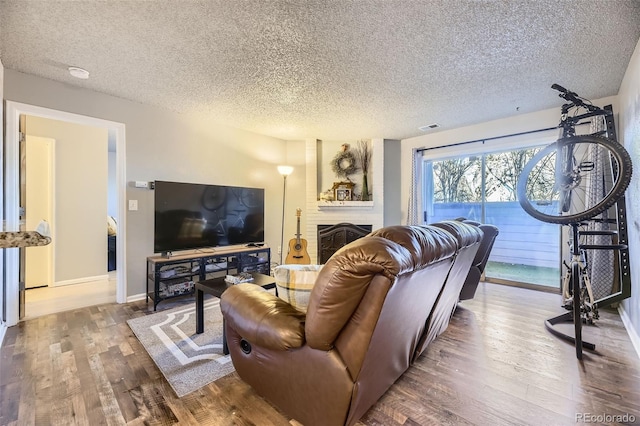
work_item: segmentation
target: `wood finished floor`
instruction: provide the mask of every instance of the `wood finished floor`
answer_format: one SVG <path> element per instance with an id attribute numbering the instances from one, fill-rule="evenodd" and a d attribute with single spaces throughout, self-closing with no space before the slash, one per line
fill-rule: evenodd
<path id="1" fill-rule="evenodd" d="M 574 347 L 549 334 L 542 321 L 561 312 L 557 295 L 492 284 L 481 284 L 474 300 L 463 302 L 456 312 L 448 329 L 363 417 L 358 425 L 557 425 L 575 425 L 577 413 L 616 415 L 632 414 L 640 422 L 640 361 L 616 312 L 602 312 L 596 327 L 590 327 L 585 333 L 597 346 L 597 353 L 586 352 L 582 363 L 576 359 Z M 127 319 L 153 313 L 142 301 L 123 305 L 105 304 L 32 319 L 9 329 L 0 352 L 0 425 L 171 425 L 280 425 L 297 424 L 261 398 L 234 373 L 182 398 L 177 397 L 127 325 Z M 158 309 L 168 309 L 176 304 L 165 302 Z"/>
<path id="2" fill-rule="evenodd" d="M 25 296 L 26 303 L 25 310 L 25 319 L 32 319 L 41 316 L 76 309 L 82 307 L 106 303 L 115 302 L 116 298 L 117 275 L 115 270 L 108 273 L 108 280 L 100 280 L 70 285 L 58 286 L 52 286 L 37 288 L 27 289 Z"/>

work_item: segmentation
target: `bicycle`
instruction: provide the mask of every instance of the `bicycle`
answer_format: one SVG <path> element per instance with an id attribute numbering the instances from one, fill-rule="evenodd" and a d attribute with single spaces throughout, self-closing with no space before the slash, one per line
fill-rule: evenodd
<path id="1" fill-rule="evenodd" d="M 579 284 L 581 305 L 580 308 L 581 319 L 582 323 L 591 324 L 599 318 L 598 309 L 594 296 L 588 271 L 587 251 L 579 245 L 580 258 L 577 261 L 579 272 Z M 562 282 L 562 306 L 566 309 L 572 311 L 574 306 L 573 291 L 573 285 L 572 281 L 574 276 L 571 265 L 564 260 L 562 264 L 566 267 L 566 272 Z M 572 246 L 573 241 L 570 241 L 568 245 Z"/>
<path id="2" fill-rule="evenodd" d="M 585 249 L 623 249 L 624 245 L 580 245 L 581 222 L 603 214 L 622 197 L 631 180 L 632 168 L 630 156 L 623 146 L 614 140 L 601 136 L 607 132 L 576 135 L 576 127 L 585 119 L 602 115 L 608 123 L 612 123 L 612 111 L 595 106 L 589 101 L 555 83 L 551 88 L 560 92 L 559 96 L 569 102 L 562 105 L 559 126 L 562 130 L 560 139 L 540 150 L 525 166 L 517 182 L 517 194 L 520 205 L 532 217 L 545 222 L 571 226 L 571 261 L 563 285 L 570 289 L 566 292 L 571 296 L 571 312 L 546 321 L 545 325 L 552 333 L 575 343 L 577 359 L 582 359 L 582 347 L 595 350 L 595 345 L 582 341 L 582 318 L 593 320 L 597 304 L 593 299 L 593 294 L 583 255 Z M 574 323 L 574 338 L 553 329 L 553 325 L 568 320 Z M 611 235 L 611 231 L 582 231 L 582 235 Z M 564 306 L 569 306 L 565 299 Z"/>

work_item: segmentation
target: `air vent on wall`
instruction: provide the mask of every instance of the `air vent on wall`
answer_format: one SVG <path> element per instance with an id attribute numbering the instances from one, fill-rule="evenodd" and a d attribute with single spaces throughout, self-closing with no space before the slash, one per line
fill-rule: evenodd
<path id="1" fill-rule="evenodd" d="M 423 126 L 418 128 L 419 130 L 424 132 L 440 127 L 440 125 L 436 123 L 434 123 L 429 125 Z"/>

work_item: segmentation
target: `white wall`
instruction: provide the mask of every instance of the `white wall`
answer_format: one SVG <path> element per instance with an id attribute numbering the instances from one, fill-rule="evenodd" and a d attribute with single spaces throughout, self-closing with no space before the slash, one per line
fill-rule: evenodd
<path id="1" fill-rule="evenodd" d="M 632 296 L 622 302 L 622 313 L 628 330 L 634 342 L 636 350 L 640 355 L 640 263 L 637 259 L 640 259 L 640 41 L 632 56 L 621 85 L 619 95 L 620 112 L 619 127 L 619 138 L 631 155 L 634 171 L 631 183 L 626 193 L 629 246 L 629 253 L 631 268 Z"/>
<path id="2" fill-rule="evenodd" d="M 97 128 L 38 117 L 27 116 L 26 121 L 26 135 L 55 138 L 55 178 L 54 227 L 56 238 L 54 245 L 55 253 L 55 278 L 55 283 L 78 282 L 86 278 L 93 279 L 104 276 L 107 272 L 107 233 L 106 228 L 107 206 L 107 129 Z"/>
<path id="3" fill-rule="evenodd" d="M 100 118 L 121 123 L 126 125 L 126 153 L 127 199 L 137 199 L 139 206 L 138 211 L 129 211 L 127 217 L 127 267 L 128 296 L 145 293 L 146 279 L 146 257 L 153 254 L 153 191 L 131 187 L 133 181 L 168 180 L 266 188 L 265 240 L 274 253 L 279 243 L 282 202 L 282 178 L 275 167 L 287 161 L 287 143 L 281 140 L 216 124 L 213 120 L 199 121 L 190 116 L 67 85 L 11 70 L 5 70 L 4 99 Z M 287 197 L 296 197 L 295 187 L 287 193 Z M 304 194 L 296 194 L 304 200 Z"/>

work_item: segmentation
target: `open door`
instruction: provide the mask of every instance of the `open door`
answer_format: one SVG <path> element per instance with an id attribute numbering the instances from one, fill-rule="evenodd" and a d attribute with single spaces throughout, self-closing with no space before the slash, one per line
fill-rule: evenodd
<path id="1" fill-rule="evenodd" d="M 26 172 L 26 204 L 29 208 L 24 210 L 24 222 L 27 230 L 35 230 L 42 221 L 48 222 L 50 233 L 53 227 L 53 207 L 54 187 L 53 161 L 54 139 L 26 135 L 26 157 L 25 162 L 28 166 Z M 45 246 L 31 247 L 25 251 L 25 289 L 29 289 L 49 286 L 54 282 L 53 271 L 53 252 L 55 248 L 55 242 Z"/>
<path id="2" fill-rule="evenodd" d="M 46 221 L 51 229 L 53 222 L 53 155 L 54 139 L 26 135 L 26 121 L 21 116 L 20 159 L 20 230 L 35 230 L 41 221 Z M 20 249 L 19 290 L 19 315 L 20 319 L 24 318 L 25 313 L 26 290 L 33 288 L 48 286 L 53 282 L 53 257 L 54 243 L 45 246 L 24 248 Z"/>

